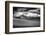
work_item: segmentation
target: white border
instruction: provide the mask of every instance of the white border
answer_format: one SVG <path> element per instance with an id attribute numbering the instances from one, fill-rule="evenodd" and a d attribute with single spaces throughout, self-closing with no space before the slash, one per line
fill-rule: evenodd
<path id="1" fill-rule="evenodd" d="M 39 5 L 29 4 L 24 4 L 14 3 L 10 3 L 9 6 L 10 10 L 9 8 L 9 15 L 10 13 L 9 17 L 9 21 L 10 19 L 9 24 L 9 32 L 16 32 L 27 31 L 32 31 L 43 30 L 43 5 Z M 40 19 L 41 17 L 40 22 L 40 27 L 34 27 L 22 28 L 13 28 L 13 7 L 31 7 L 40 8 L 40 12 L 41 14 Z"/>

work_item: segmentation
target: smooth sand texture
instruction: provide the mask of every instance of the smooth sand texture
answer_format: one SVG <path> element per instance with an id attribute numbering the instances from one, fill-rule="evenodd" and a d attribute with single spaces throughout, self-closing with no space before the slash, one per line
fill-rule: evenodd
<path id="1" fill-rule="evenodd" d="M 13 21 L 13 25 L 18 27 L 18 26 L 22 27 L 21 26 L 23 27 L 24 26 L 27 27 L 25 26 L 30 27 L 28 26 L 35 27 L 39 27 L 40 25 L 40 20 L 36 19 L 27 20 L 23 19 L 18 19 L 14 18 Z"/>

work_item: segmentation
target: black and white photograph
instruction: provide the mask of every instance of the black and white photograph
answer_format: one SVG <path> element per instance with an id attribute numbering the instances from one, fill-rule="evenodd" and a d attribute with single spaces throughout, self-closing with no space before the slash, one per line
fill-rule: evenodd
<path id="1" fill-rule="evenodd" d="M 13 28 L 20 27 L 40 27 L 40 8 L 35 8 L 23 7 L 13 7 Z"/>
<path id="2" fill-rule="evenodd" d="M 5 32 L 6 34 L 9 33 L 9 34 L 16 33 L 21 33 L 34 32 L 44 32 L 45 30 L 45 4 L 44 3 L 40 3 L 30 2 L 23 2 L 11 1 L 6 1 L 5 4 L 5 17 L 6 15 L 5 22 L 5 30 L 6 28 Z"/>

